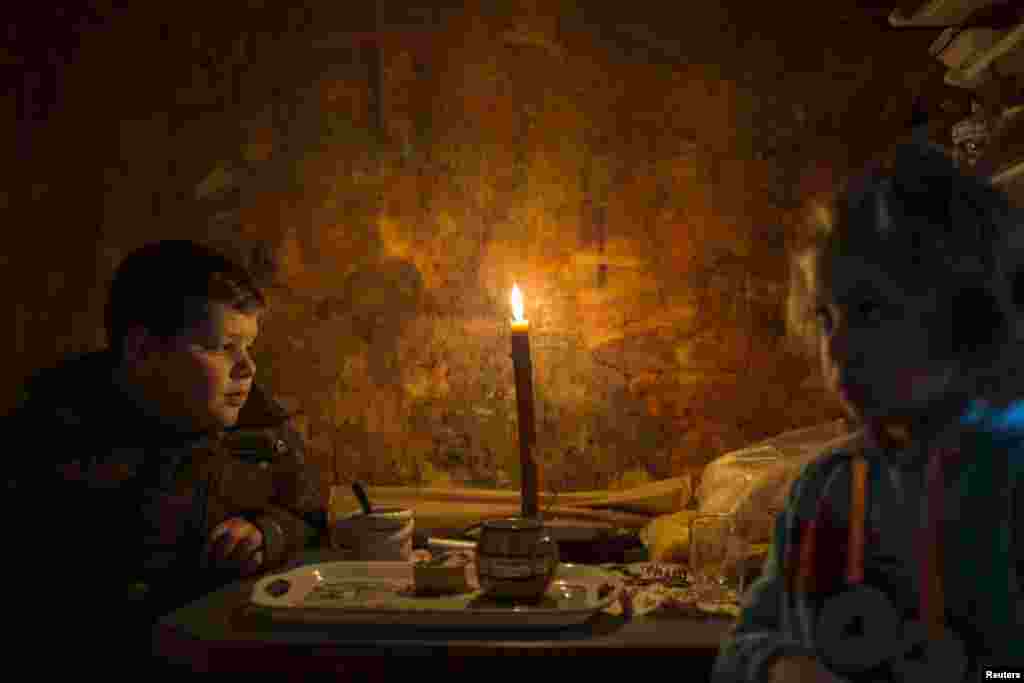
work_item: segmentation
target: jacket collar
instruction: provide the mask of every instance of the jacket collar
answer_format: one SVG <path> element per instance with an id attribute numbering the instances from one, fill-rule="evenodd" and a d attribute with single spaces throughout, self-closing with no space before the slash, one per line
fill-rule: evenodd
<path id="1" fill-rule="evenodd" d="M 26 384 L 33 402 L 49 407 L 66 419 L 109 426 L 110 436 L 130 442 L 139 440 L 156 445 L 171 447 L 208 445 L 221 440 L 221 432 L 187 432 L 163 422 L 146 412 L 117 380 L 115 371 L 118 363 L 110 350 L 101 350 L 66 358 L 56 366 L 40 371 Z M 275 427 L 281 425 L 290 417 L 259 385 L 254 384 L 248 400 L 240 413 L 238 423 L 227 431 Z"/>

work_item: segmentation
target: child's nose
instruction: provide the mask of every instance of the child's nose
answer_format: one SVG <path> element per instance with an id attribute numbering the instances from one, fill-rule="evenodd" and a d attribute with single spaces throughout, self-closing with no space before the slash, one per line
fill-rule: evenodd
<path id="1" fill-rule="evenodd" d="M 848 333 L 842 328 L 837 326 L 826 336 L 825 343 L 826 350 L 830 359 L 835 362 L 845 362 L 849 347 Z"/>

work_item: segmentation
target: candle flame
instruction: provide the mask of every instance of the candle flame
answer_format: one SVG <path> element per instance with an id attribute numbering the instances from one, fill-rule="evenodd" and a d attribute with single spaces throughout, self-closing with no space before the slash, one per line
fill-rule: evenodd
<path id="1" fill-rule="evenodd" d="M 524 307 L 522 295 L 517 284 L 514 284 L 511 296 L 511 303 L 513 310 L 514 319 L 518 322 L 524 322 L 523 313 L 524 315 Z"/>

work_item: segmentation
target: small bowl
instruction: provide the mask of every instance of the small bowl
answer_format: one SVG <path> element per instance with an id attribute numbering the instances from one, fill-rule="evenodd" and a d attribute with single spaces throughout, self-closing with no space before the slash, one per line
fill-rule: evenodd
<path id="1" fill-rule="evenodd" d="M 479 585 L 476 579 L 476 572 L 473 560 L 467 553 L 457 552 L 446 553 L 433 560 L 418 562 L 413 565 L 415 586 L 417 594 L 432 595 L 440 595 L 466 593 L 477 590 Z"/>

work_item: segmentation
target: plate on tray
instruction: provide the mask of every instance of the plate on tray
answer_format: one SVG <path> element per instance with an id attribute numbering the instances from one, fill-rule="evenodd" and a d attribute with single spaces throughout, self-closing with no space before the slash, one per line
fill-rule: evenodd
<path id="1" fill-rule="evenodd" d="M 654 561 L 645 561 L 622 564 L 611 563 L 599 565 L 603 568 L 623 576 L 627 585 L 637 583 L 658 583 L 687 585 L 691 582 L 687 565 L 677 563 Z"/>
<path id="2" fill-rule="evenodd" d="M 623 584 L 622 603 L 609 610 L 611 614 L 628 613 L 632 616 L 720 616 L 737 618 L 740 614 L 739 595 L 730 601 L 718 603 L 699 601 L 692 590 L 690 573 L 685 565 L 665 562 L 639 562 L 626 564 L 606 564 L 600 566 L 622 577 Z"/>
<path id="3" fill-rule="evenodd" d="M 498 602 L 484 596 L 481 591 L 443 596 L 419 596 L 409 589 L 413 586 L 413 565 L 405 562 L 328 562 L 308 565 L 285 572 L 266 576 L 257 581 L 250 597 L 250 604 L 274 620 L 299 623 L 382 624 L 445 628 L 550 628 L 581 624 L 617 600 L 623 586 L 621 579 L 614 574 L 592 566 L 560 563 L 544 598 L 535 604 Z"/>

